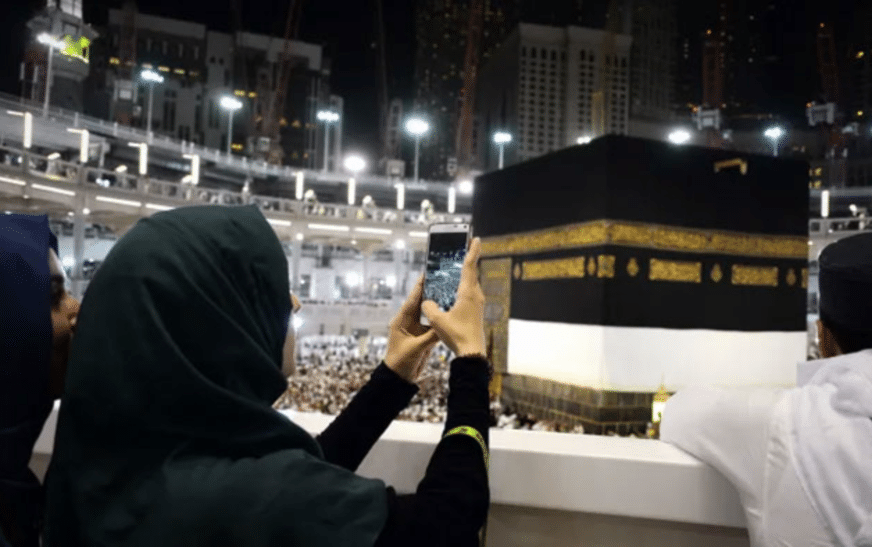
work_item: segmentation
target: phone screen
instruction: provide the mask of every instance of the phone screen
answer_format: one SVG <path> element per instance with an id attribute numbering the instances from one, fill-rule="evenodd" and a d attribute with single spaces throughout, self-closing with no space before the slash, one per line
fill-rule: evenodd
<path id="1" fill-rule="evenodd" d="M 444 311 L 449 311 L 454 304 L 460 281 L 462 268 L 467 249 L 468 232 L 451 232 L 445 233 L 431 232 L 427 260 L 424 290 L 424 300 L 432 300 Z"/>

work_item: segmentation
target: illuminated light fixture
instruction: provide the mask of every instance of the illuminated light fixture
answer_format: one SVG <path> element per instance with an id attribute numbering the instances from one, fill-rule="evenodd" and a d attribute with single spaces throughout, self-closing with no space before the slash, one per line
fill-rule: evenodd
<path id="1" fill-rule="evenodd" d="M 347 201 L 349 205 L 354 206 L 356 199 L 356 180 L 352 176 L 348 182 Z"/>
<path id="2" fill-rule="evenodd" d="M 142 203 L 137 201 L 127 200 L 120 199 L 102 196 L 97 196 L 95 199 L 98 201 L 115 204 L 128 206 L 133 207 L 141 207 Z"/>
<path id="3" fill-rule="evenodd" d="M 162 72 L 170 72 L 170 68 L 166 66 L 158 66 L 158 70 Z"/>
<path id="4" fill-rule="evenodd" d="M 47 156 L 47 160 L 52 161 L 60 159 L 61 156 L 59 152 L 52 152 Z"/>
<path id="5" fill-rule="evenodd" d="M 470 195 L 473 193 L 474 185 L 472 181 L 467 179 L 460 182 L 458 186 L 459 193 L 466 195 Z"/>
<path id="6" fill-rule="evenodd" d="M 126 173 L 128 170 L 128 166 L 123 164 L 118 166 L 113 170 L 117 173 L 121 173 L 120 174 Z"/>
<path id="7" fill-rule="evenodd" d="M 191 155 L 184 155 L 183 158 L 191 160 L 191 164 L 190 181 L 192 185 L 198 185 L 200 178 L 200 168 L 201 160 L 199 155 L 195 154 Z"/>
<path id="8" fill-rule="evenodd" d="M 327 123 L 334 123 L 339 121 L 340 117 L 338 113 L 332 111 L 326 110 L 322 110 L 317 112 L 317 120 Z"/>
<path id="9" fill-rule="evenodd" d="M 255 98 L 257 97 L 257 93 L 253 91 L 252 91 L 248 93 L 248 97 L 251 98 Z"/>
<path id="10" fill-rule="evenodd" d="M 504 144 L 512 142 L 512 134 L 505 132 L 496 132 L 493 137 L 494 143 L 499 144 Z"/>
<path id="11" fill-rule="evenodd" d="M 456 209 L 456 195 L 457 191 L 455 187 L 451 186 L 448 190 L 448 197 L 447 212 L 450 214 L 454 214 Z"/>
<path id="12" fill-rule="evenodd" d="M 244 90 L 235 90 L 234 93 L 235 96 L 241 97 L 245 97 L 246 93 Z"/>
<path id="13" fill-rule="evenodd" d="M 185 75 L 185 71 L 186 70 L 177 68 L 178 69 L 174 69 L 173 71 L 175 74 L 184 76 Z"/>
<path id="14" fill-rule="evenodd" d="M 165 80 L 163 76 L 153 70 L 149 68 L 144 70 L 140 73 L 140 77 L 145 81 L 151 83 L 155 83 L 159 84 L 164 83 Z"/>
<path id="15" fill-rule="evenodd" d="M 144 143 L 138 143 L 130 142 L 128 146 L 139 149 L 139 169 L 138 171 L 140 175 L 147 175 L 148 165 L 148 145 Z"/>
<path id="16" fill-rule="evenodd" d="M 7 110 L 7 113 L 12 116 L 23 117 L 23 129 L 22 144 L 24 149 L 29 149 L 32 147 L 33 125 L 33 115 L 29 112 L 23 112 Z"/>
<path id="17" fill-rule="evenodd" d="M 355 176 L 366 168 L 366 162 L 362 156 L 354 154 L 345 158 L 344 163 L 345 169 L 349 171 Z M 356 200 L 356 181 L 353 175 L 348 182 L 348 205 L 354 205 Z"/>
<path id="18" fill-rule="evenodd" d="M 420 117 L 414 116 L 406 120 L 405 125 L 406 131 L 414 137 L 415 141 L 414 183 L 418 183 L 419 179 L 420 141 L 424 134 L 428 133 L 430 129 L 430 124 L 424 119 Z"/>
<path id="19" fill-rule="evenodd" d="M 355 232 L 372 234 L 379 235 L 390 235 L 394 232 L 389 229 L 375 228 L 358 227 L 354 228 Z"/>
<path id="20" fill-rule="evenodd" d="M 778 146 L 780 138 L 785 135 L 785 131 L 780 127 L 774 126 L 767 129 L 764 133 L 765 137 L 771 139 L 773 144 L 773 156 L 776 157 L 778 156 Z"/>
<path id="21" fill-rule="evenodd" d="M 304 321 L 302 317 L 298 315 L 295 314 L 292 319 L 292 323 L 294 330 L 298 330 L 304 325 Z"/>
<path id="22" fill-rule="evenodd" d="M 345 277 L 345 283 L 350 287 L 357 287 L 360 282 L 360 275 L 355 272 L 348 272 Z"/>
<path id="23" fill-rule="evenodd" d="M 77 194 L 73 191 L 65 190 L 51 187 L 38 184 L 33 184 L 31 187 L 34 189 L 55 193 L 68 196 L 74 196 Z"/>
<path id="24" fill-rule="evenodd" d="M 192 180 L 192 176 L 189 174 L 182 177 L 181 182 L 182 183 L 186 184 L 191 182 Z"/>
<path id="25" fill-rule="evenodd" d="M 409 231 L 409 236 L 415 238 L 427 238 L 428 236 L 428 232 L 412 231 L 410 233 Z"/>
<path id="26" fill-rule="evenodd" d="M 386 284 L 389 288 L 394 289 L 397 283 L 397 279 L 395 275 L 388 275 L 386 279 Z"/>
<path id="27" fill-rule="evenodd" d="M 153 65 L 149 63 L 143 63 L 142 66 L 143 68 L 148 69 L 152 69 L 153 67 Z"/>
<path id="28" fill-rule="evenodd" d="M 85 215 L 90 215 L 91 212 L 89 208 L 85 208 L 82 210 L 82 214 Z"/>
<path id="29" fill-rule="evenodd" d="M 267 221 L 274 226 L 289 227 L 293 224 L 290 221 L 282 220 L 267 218 Z"/>
<path id="30" fill-rule="evenodd" d="M 308 224 L 309 229 L 317 230 L 321 230 L 341 232 L 350 232 L 350 227 L 346 226 L 339 225 L 323 224 Z"/>
<path id="31" fill-rule="evenodd" d="M 79 161 L 84 164 L 88 162 L 90 154 L 90 132 L 86 129 L 67 128 L 67 131 L 71 133 L 80 134 L 80 148 Z"/>
<path id="32" fill-rule="evenodd" d="M 304 196 L 304 172 L 299 170 L 296 174 L 296 181 L 295 196 L 297 200 L 302 200 Z"/>
<path id="33" fill-rule="evenodd" d="M 295 237 L 297 241 L 301 241 L 304 239 L 304 235 L 301 233 L 297 233 Z"/>
<path id="34" fill-rule="evenodd" d="M 584 135 L 580 137 L 576 141 L 578 145 L 585 145 L 590 143 L 593 139 L 593 137 L 588 135 Z"/>
<path id="35" fill-rule="evenodd" d="M 160 211 L 166 211 L 174 209 L 174 207 L 148 203 L 144 206 L 148 209 Z"/>
<path id="36" fill-rule="evenodd" d="M 829 190 L 823 190 L 821 193 L 821 214 L 822 218 L 828 218 L 830 213 L 830 194 Z"/>
<path id="37" fill-rule="evenodd" d="M 406 248 L 406 244 L 404 240 L 397 240 L 394 245 L 394 247 L 398 250 L 402 250 Z"/>
<path id="38" fill-rule="evenodd" d="M 863 51 L 858 51 L 856 55 L 856 59 L 861 59 L 865 56 L 865 52 Z"/>
<path id="39" fill-rule="evenodd" d="M 62 259 L 62 263 L 65 268 L 71 268 L 74 266 L 75 262 L 74 258 L 72 256 L 68 255 Z"/>
<path id="40" fill-rule="evenodd" d="M 498 165 L 499 169 L 503 169 L 504 165 L 504 150 L 506 145 L 512 141 L 512 135 L 507 132 L 500 131 L 495 133 L 493 137 L 494 143 L 498 146 L 499 150 L 499 156 Z"/>
<path id="41" fill-rule="evenodd" d="M 405 185 L 402 183 L 397 183 L 395 186 L 397 190 L 397 210 L 404 210 L 405 206 Z"/>
<path id="42" fill-rule="evenodd" d="M 668 137 L 669 142 L 676 145 L 682 145 L 688 143 L 692 137 L 689 131 L 682 129 L 676 129 L 669 134 Z"/>
<path id="43" fill-rule="evenodd" d="M 110 57 L 109 62 L 112 65 L 119 65 L 120 63 L 120 59 L 116 57 Z"/>
<path id="44" fill-rule="evenodd" d="M 11 184 L 22 186 L 26 185 L 25 181 L 24 181 L 20 179 L 11 178 L 3 176 L 0 176 L 0 182 L 5 182 Z"/>

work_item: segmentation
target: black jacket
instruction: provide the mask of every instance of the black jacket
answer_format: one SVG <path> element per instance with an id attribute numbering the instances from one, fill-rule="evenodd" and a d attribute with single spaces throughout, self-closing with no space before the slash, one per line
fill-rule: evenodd
<path id="1" fill-rule="evenodd" d="M 415 494 L 397 495 L 392 487 L 388 487 L 389 514 L 387 523 L 376 543 L 376 547 L 409 546 L 472 546 L 478 544 L 478 532 L 486 520 L 489 503 L 488 477 L 481 448 L 476 440 L 466 435 L 453 435 L 440 441 L 432 456 L 425 475 Z M 357 468 L 377 440 L 395 418 L 409 403 L 417 391 L 417 387 L 403 380 L 382 363 L 344 411 L 317 437 L 327 461 L 353 471 Z M 486 361 L 476 358 L 463 358 L 452 361 L 449 385 L 448 412 L 444 433 L 460 425 L 470 426 L 480 432 L 487 443 L 489 422 L 488 366 Z"/>

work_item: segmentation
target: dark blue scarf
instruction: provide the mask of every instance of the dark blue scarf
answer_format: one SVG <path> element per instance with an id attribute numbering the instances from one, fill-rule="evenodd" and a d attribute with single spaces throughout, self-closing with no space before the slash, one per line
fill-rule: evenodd
<path id="1" fill-rule="evenodd" d="M 57 253 L 57 239 L 50 231 L 47 216 L 0 215 L 0 336 L 0 513 L 0 528 L 5 528 L 6 539 L 22 546 L 36 546 L 42 517 L 43 494 L 38 480 L 27 467 L 34 444 L 52 407 L 52 401 L 48 394 L 48 379 L 52 334 L 50 310 L 50 277 L 48 263 L 48 250 L 51 246 Z"/>

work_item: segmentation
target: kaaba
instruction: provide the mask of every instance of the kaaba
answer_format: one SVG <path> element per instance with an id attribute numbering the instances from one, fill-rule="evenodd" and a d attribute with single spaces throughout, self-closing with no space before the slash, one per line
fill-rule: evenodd
<path id="1" fill-rule="evenodd" d="M 486 320 L 496 374 L 494 386 L 505 406 L 566 425 L 583 425 L 586 432 L 627 434 L 643 430 L 650 421 L 653 395 L 664 384 L 669 392 L 694 383 L 723 386 L 793 386 L 797 363 L 806 359 L 806 293 L 808 273 L 808 164 L 801 161 L 607 135 L 586 145 L 573 147 L 477 177 L 473 199 L 473 227 L 482 242 L 481 277 L 487 300 Z"/>

